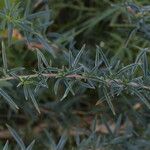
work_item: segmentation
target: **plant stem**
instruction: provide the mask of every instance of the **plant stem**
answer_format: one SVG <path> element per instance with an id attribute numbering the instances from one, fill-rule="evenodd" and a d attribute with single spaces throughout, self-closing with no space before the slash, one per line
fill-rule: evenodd
<path id="1" fill-rule="evenodd" d="M 27 77 L 31 78 L 35 78 L 39 76 L 39 74 L 32 74 L 28 75 L 20 75 L 16 77 L 21 78 L 29 78 Z M 72 75 L 67 75 L 64 77 L 69 78 L 75 78 L 81 79 L 85 78 L 81 75 L 75 74 L 70 74 Z M 55 73 L 50 73 L 48 74 L 41 74 L 42 76 L 50 78 L 55 78 L 59 75 Z M 0 79 L 0 83 L 2 81 L 6 81 L 13 80 L 17 79 L 17 78 L 10 76 L 12 77 L 8 77 L 2 78 Z"/>
<path id="2" fill-rule="evenodd" d="M 150 91 L 150 86 L 142 85 L 139 84 L 135 82 L 124 83 L 122 80 L 118 79 L 112 79 L 114 80 L 110 79 L 105 79 L 105 81 L 108 85 L 112 85 L 114 82 L 118 84 L 118 85 L 127 86 L 134 88 L 139 88 Z M 36 78 L 40 75 L 38 74 L 32 74 L 28 75 L 19 75 L 18 78 L 12 77 L 13 76 L 9 77 L 2 78 L 1 77 L 0 82 L 4 81 L 17 80 L 19 78 L 31 78 L 29 79 L 34 78 Z M 88 79 L 88 77 L 82 75 L 76 74 L 72 74 L 64 76 L 64 78 L 68 78 L 83 79 Z M 56 73 L 46 73 L 48 74 L 44 73 L 46 74 L 40 74 L 44 77 L 51 78 L 58 78 L 58 74 Z"/>

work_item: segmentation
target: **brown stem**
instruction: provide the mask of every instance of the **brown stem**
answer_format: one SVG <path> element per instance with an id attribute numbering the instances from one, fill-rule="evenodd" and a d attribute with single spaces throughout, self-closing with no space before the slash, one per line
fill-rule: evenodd
<path id="1" fill-rule="evenodd" d="M 31 78 L 35 78 L 39 76 L 39 74 L 32 74 L 28 75 L 21 75 L 17 77 L 20 78 L 29 78 L 27 77 Z M 69 78 L 74 78 L 83 79 L 84 77 L 80 75 L 76 74 L 70 74 L 72 75 L 67 75 L 64 77 Z M 42 76 L 50 78 L 54 78 L 58 76 L 58 75 L 54 73 L 51 73 L 47 74 L 42 74 Z M 0 81 L 5 81 L 14 80 L 17 78 L 13 77 L 4 77 L 6 78 L 1 78 Z"/>
<path id="2" fill-rule="evenodd" d="M 116 83 L 120 85 L 127 86 L 129 86 L 133 88 L 142 88 L 142 89 L 150 91 L 150 86 L 142 85 L 139 84 L 135 82 L 130 82 L 126 84 L 121 80 L 120 79 L 116 79 L 110 80 L 112 79 L 106 79 L 105 82 L 109 85 L 110 85 L 115 82 Z M 72 74 L 64 76 L 65 78 L 69 78 L 82 79 L 87 79 L 88 77 L 77 74 Z M 36 78 L 40 75 L 38 74 L 33 74 L 29 75 L 21 75 L 17 77 L 20 78 L 29 78 L 27 77 L 32 78 Z M 58 74 L 54 73 L 51 73 L 47 74 L 40 74 L 44 77 L 53 78 L 57 78 L 58 76 Z M 2 78 L 1 77 L 0 82 L 4 81 L 15 80 L 18 78 L 12 77 L 4 77 L 6 78 Z"/>

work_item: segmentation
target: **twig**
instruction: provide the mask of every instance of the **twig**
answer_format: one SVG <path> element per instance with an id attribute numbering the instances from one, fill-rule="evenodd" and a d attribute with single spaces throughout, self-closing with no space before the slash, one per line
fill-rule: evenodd
<path id="1" fill-rule="evenodd" d="M 142 85 L 135 82 L 131 82 L 125 83 L 121 80 L 119 79 L 103 79 L 108 85 L 112 85 L 113 83 L 117 83 L 118 85 L 127 86 L 134 88 L 139 88 L 150 91 L 150 86 Z M 29 75 L 22 75 L 16 76 L 19 78 L 12 77 L 14 76 L 2 78 L 1 77 L 0 82 L 4 81 L 15 80 L 16 80 L 20 78 L 27 78 L 32 79 L 30 78 L 35 78 L 39 77 L 39 74 L 31 74 Z M 88 79 L 88 77 L 82 75 L 76 74 L 71 74 L 69 75 L 63 76 L 61 77 L 68 78 L 83 79 Z M 46 74 L 41 74 L 41 76 L 49 78 L 59 78 L 58 74 L 56 73 L 48 73 Z M 90 77 L 91 79 L 93 78 L 91 77 Z M 95 79 L 94 77 L 93 79 Z"/>
<path id="2" fill-rule="evenodd" d="M 35 78 L 39 76 L 39 74 L 31 74 L 29 75 L 22 75 L 16 76 L 19 78 Z M 64 77 L 69 78 L 76 78 L 83 79 L 85 78 L 81 75 L 75 74 L 70 74 L 72 75 L 67 75 Z M 50 73 L 48 74 L 40 74 L 44 77 L 53 78 L 55 78 L 59 75 L 54 73 Z M 10 77 L 2 78 L 1 77 L 0 82 L 3 81 L 13 80 L 18 79 L 12 76 Z"/>

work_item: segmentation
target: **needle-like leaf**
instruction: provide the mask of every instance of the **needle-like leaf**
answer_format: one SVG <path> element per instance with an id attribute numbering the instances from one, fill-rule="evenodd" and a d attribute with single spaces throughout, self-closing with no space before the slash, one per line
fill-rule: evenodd
<path id="1" fill-rule="evenodd" d="M 2 42 L 2 56 L 4 69 L 7 70 L 8 68 L 7 64 L 6 51 L 5 45 L 3 41 Z"/>
<path id="2" fill-rule="evenodd" d="M 11 108 L 15 110 L 20 108 L 18 108 L 18 107 L 12 99 L 5 91 L 0 88 L 0 94 L 6 101 L 10 106 Z"/>
<path id="3" fill-rule="evenodd" d="M 8 142 L 9 144 L 8 140 L 3 148 L 3 150 L 8 150 Z"/>
<path id="4" fill-rule="evenodd" d="M 12 127 L 7 124 L 8 125 L 6 125 L 9 130 L 11 134 L 18 144 L 20 146 L 21 150 L 26 150 L 25 145 L 20 137 L 17 133 Z"/>

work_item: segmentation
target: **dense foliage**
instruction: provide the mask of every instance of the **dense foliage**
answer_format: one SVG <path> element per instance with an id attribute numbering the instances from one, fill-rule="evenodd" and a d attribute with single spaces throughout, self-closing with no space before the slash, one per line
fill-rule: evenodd
<path id="1" fill-rule="evenodd" d="M 149 120 L 150 102 L 149 98 L 150 94 L 149 48 L 150 32 L 149 26 L 150 10 L 150 6 L 148 0 L 139 1 L 95 0 L 27 0 L 23 1 L 15 0 L 2 0 L 0 3 L 0 40 L 1 44 L 0 75 L 0 141 L 0 148 L 4 150 L 14 149 L 17 150 L 45 150 L 111 150 L 115 149 L 124 150 L 150 150 L 150 127 Z"/>

